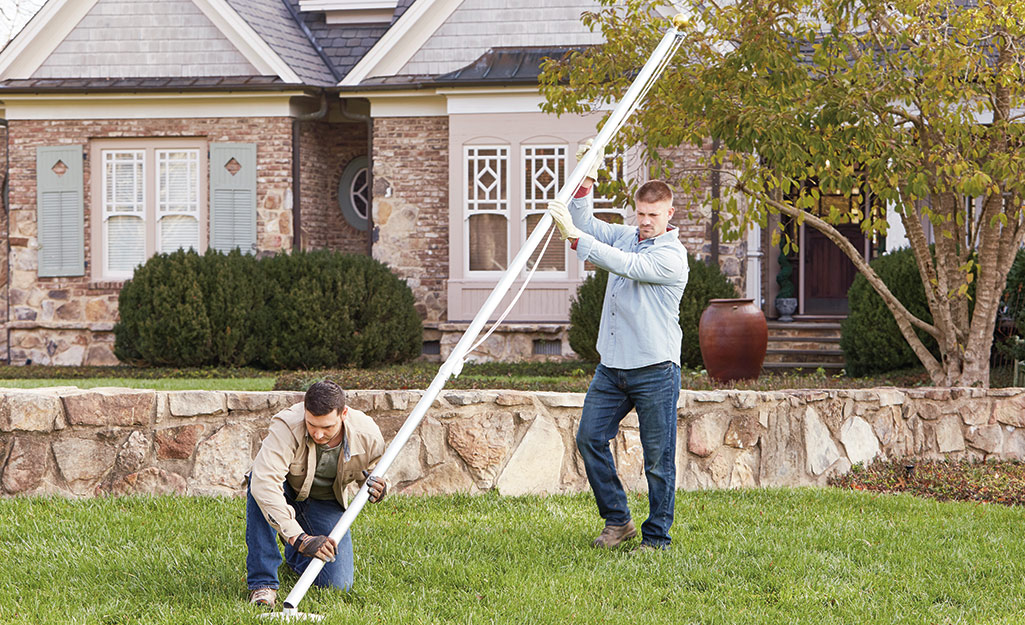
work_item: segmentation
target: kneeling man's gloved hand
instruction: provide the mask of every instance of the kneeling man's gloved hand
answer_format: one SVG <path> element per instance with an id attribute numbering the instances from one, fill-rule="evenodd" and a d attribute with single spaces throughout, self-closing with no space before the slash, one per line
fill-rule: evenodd
<path id="1" fill-rule="evenodd" d="M 364 469 L 363 474 L 367 481 L 369 496 L 368 502 L 376 503 L 382 500 L 387 495 L 388 486 L 387 481 L 377 476 L 370 476 L 369 472 Z"/>
<path id="2" fill-rule="evenodd" d="M 295 540 L 294 545 L 301 554 L 306 557 L 316 557 L 326 562 L 332 562 L 335 560 L 336 548 L 336 542 L 328 536 L 323 535 L 311 536 L 302 532 Z"/>
<path id="3" fill-rule="evenodd" d="M 560 232 L 560 234 L 563 240 L 572 240 L 579 239 L 583 233 L 573 224 L 572 217 L 566 204 L 558 200 L 553 200 L 548 203 L 548 210 Z"/>

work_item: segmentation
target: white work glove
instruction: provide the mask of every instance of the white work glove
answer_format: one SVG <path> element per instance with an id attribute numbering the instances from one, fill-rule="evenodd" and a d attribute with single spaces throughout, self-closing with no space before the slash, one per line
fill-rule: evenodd
<path id="1" fill-rule="evenodd" d="M 572 240 L 579 239 L 583 233 L 573 224 L 572 218 L 567 206 L 562 202 L 558 200 L 553 200 L 548 203 L 548 210 L 560 232 L 560 234 L 563 240 L 572 239 Z"/>
<path id="2" fill-rule="evenodd" d="M 588 171 L 586 176 L 594 181 L 598 181 L 598 170 L 604 166 L 604 154 L 602 154 Z M 576 153 L 576 158 L 577 162 L 580 162 L 592 146 L 593 140 L 589 139 L 580 145 Z"/>

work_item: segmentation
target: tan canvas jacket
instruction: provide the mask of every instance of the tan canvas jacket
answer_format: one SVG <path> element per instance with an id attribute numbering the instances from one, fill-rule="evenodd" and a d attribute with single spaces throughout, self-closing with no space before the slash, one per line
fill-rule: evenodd
<path id="1" fill-rule="evenodd" d="M 282 485 L 286 479 L 297 494 L 298 501 L 308 498 L 316 467 L 316 444 L 308 434 L 305 424 L 304 403 L 298 403 L 273 416 L 268 433 L 251 467 L 249 476 L 252 494 L 266 519 L 274 529 L 287 539 L 302 533 L 293 508 L 286 503 Z M 376 423 L 363 412 L 348 407 L 344 422 L 345 436 L 348 442 L 349 460 L 345 459 L 344 449 L 340 454 L 336 478 L 333 485 L 334 496 L 344 508 L 349 503 L 345 488 L 350 484 L 363 482 L 362 470 L 370 471 L 384 453 L 385 447 L 383 437 Z"/>

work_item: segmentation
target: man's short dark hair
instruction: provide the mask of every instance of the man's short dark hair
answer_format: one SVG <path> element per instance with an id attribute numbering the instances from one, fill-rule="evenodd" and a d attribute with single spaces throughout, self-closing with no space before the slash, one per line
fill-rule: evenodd
<path id="1" fill-rule="evenodd" d="M 645 183 L 639 188 L 635 194 L 635 202 L 654 203 L 668 200 L 673 201 L 673 192 L 669 185 L 662 181 L 658 180 L 652 180 Z"/>
<path id="2" fill-rule="evenodd" d="M 345 398 L 344 391 L 336 382 L 325 380 L 312 384 L 306 392 L 304 400 L 304 408 L 314 416 L 321 416 L 329 414 L 333 410 L 343 411 L 345 404 Z"/>

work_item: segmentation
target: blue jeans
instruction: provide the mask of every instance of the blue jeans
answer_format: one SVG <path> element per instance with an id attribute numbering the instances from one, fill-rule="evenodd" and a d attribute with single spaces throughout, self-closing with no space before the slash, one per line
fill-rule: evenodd
<path id="1" fill-rule="evenodd" d="M 680 388 L 680 366 L 668 361 L 659 364 L 633 369 L 614 369 L 598 365 L 586 396 L 576 440 L 600 514 L 607 525 L 623 525 L 631 519 L 625 492 L 617 474 L 609 443 L 618 433 L 621 421 L 631 409 L 636 408 L 649 495 L 649 516 L 641 528 L 643 543 L 666 548 L 671 542 L 669 531 L 673 521 L 675 501 L 675 462 L 677 427 L 677 404 Z"/>
<path id="2" fill-rule="evenodd" d="M 279 588 L 278 571 L 282 558 L 278 548 L 277 533 L 265 519 L 250 491 L 247 487 L 247 524 L 246 528 L 247 560 L 247 583 L 250 590 L 264 587 Z M 295 509 L 297 519 L 304 532 L 311 535 L 328 535 L 345 512 L 336 501 L 308 499 L 295 502 L 295 492 L 286 482 L 283 487 L 287 503 Z M 314 585 L 349 590 L 353 584 L 354 568 L 353 550 L 350 533 L 346 532 L 337 546 L 335 561 L 326 563 L 314 581 Z M 284 548 L 286 564 L 300 576 L 312 560 L 300 554 L 296 548 L 286 543 Z"/>

